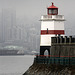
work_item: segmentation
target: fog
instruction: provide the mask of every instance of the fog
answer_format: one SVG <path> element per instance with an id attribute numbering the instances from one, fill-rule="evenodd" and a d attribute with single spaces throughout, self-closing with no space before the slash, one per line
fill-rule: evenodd
<path id="1" fill-rule="evenodd" d="M 25 50 L 32 50 L 30 51 L 34 50 L 39 51 L 40 37 L 40 24 L 41 26 L 39 19 L 40 21 L 40 17 L 43 15 L 46 15 L 47 14 L 47 10 L 46 8 L 51 5 L 51 2 L 54 2 L 54 5 L 58 7 L 59 9 L 59 13 L 60 15 L 64 15 L 66 20 L 65 23 L 65 31 L 66 35 L 75 35 L 75 13 L 74 15 L 75 11 L 75 1 L 73 0 L 0 0 L 0 29 L 1 27 L 0 32 L 0 43 L 1 46 L 12 45 L 16 45 L 25 47 Z M 2 30 L 2 26 L 5 26 L 6 29 L 5 30 L 6 33 L 5 34 L 3 28 Z M 6 37 L 7 33 L 9 32 L 10 32 L 9 34 L 13 33 L 12 34 L 12 35 L 8 37 L 7 35 Z M 12 17 L 10 18 L 11 15 L 8 14 L 12 14 Z M 3 33 L 5 35 L 3 37 Z M 1 32 L 3 31 L 3 32 L 2 34 Z M 8 30 L 9 30 L 11 31 L 7 31 Z M 14 42 L 12 43 L 9 42 Z M 12 37 L 13 36 L 15 37 Z"/>

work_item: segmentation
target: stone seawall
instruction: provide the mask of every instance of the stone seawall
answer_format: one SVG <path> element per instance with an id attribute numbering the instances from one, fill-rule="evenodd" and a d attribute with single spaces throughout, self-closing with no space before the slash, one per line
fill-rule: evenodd
<path id="1" fill-rule="evenodd" d="M 56 57 L 54 56 L 63 57 L 75 57 L 75 38 L 70 37 L 66 37 L 65 35 L 64 39 L 61 35 L 61 37 L 52 37 L 51 40 L 51 44 L 50 55 Z"/>
<path id="2" fill-rule="evenodd" d="M 23 75 L 75 75 L 75 66 L 64 66 L 58 65 L 54 65 L 40 64 L 34 64 L 31 66 L 30 67 Z"/>

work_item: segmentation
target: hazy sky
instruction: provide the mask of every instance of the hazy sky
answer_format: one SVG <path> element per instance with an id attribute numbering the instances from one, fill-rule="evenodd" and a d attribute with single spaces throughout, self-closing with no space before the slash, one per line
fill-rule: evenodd
<path id="1" fill-rule="evenodd" d="M 45 9 L 52 4 L 50 3 L 53 2 L 55 3 L 53 4 L 59 8 L 59 13 L 60 15 L 64 15 L 66 20 L 65 25 L 65 29 L 67 29 L 67 34 L 69 30 L 69 34 L 70 33 L 72 32 L 71 36 L 73 33 L 75 35 L 74 31 L 75 33 L 75 0 L 0 0 L 0 10 L 2 10 L 2 8 L 11 8 L 16 10 L 16 14 L 18 18 L 26 17 L 28 19 L 33 20 L 33 24 L 35 20 L 35 22 L 38 21 L 40 19 L 41 15 L 46 15 L 47 11 L 46 13 L 47 10 Z"/>

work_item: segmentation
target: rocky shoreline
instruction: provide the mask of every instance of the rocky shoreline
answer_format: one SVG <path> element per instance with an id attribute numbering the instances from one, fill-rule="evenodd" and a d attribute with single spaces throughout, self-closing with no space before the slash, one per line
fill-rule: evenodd
<path id="1" fill-rule="evenodd" d="M 48 64 L 50 65 L 46 64 L 33 64 L 33 65 L 29 67 L 29 69 L 22 75 L 75 75 L 75 66 L 68 66 L 56 65 L 52 65 Z"/>

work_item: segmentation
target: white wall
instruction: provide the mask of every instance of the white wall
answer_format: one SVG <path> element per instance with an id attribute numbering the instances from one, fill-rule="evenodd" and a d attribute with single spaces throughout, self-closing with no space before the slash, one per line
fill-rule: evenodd
<path id="1" fill-rule="evenodd" d="M 64 21 L 41 21 L 41 30 L 47 30 L 48 27 L 48 30 L 64 30 Z"/>
<path id="2" fill-rule="evenodd" d="M 64 21 L 54 21 L 54 30 L 64 30 Z"/>
<path id="3" fill-rule="evenodd" d="M 42 21 L 41 24 L 41 30 L 47 30 L 48 27 L 48 30 L 54 30 L 54 21 Z"/>
<path id="4" fill-rule="evenodd" d="M 41 23 L 41 30 L 47 30 L 48 27 L 48 30 L 64 30 L 64 21 L 60 21 L 59 19 L 59 21 L 51 20 L 42 20 Z M 44 35 L 41 35 L 40 42 L 40 46 L 51 46 L 51 37 L 55 36 L 55 34 L 48 34 Z"/>
<path id="5" fill-rule="evenodd" d="M 41 35 L 40 44 L 40 46 L 51 46 L 51 37 L 56 35 Z"/>

